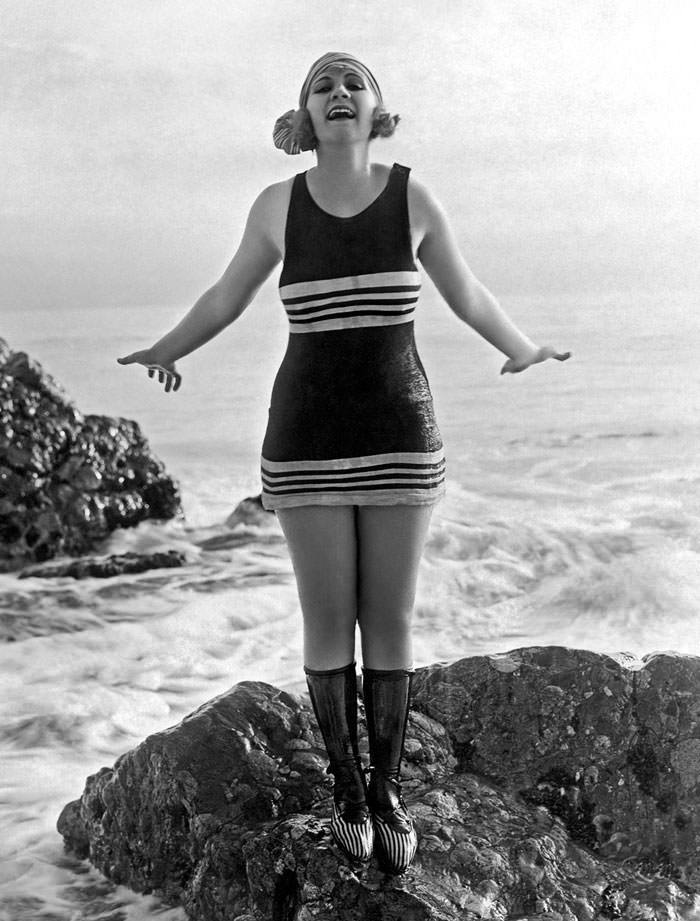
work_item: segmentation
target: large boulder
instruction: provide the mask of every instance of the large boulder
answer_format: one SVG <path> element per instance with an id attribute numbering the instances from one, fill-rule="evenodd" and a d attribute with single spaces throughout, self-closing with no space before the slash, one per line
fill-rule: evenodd
<path id="1" fill-rule="evenodd" d="M 327 830 L 331 791 L 323 745 L 306 697 L 298 698 L 261 682 L 244 682 L 198 709 L 178 725 L 153 736 L 89 779 L 81 799 L 66 806 L 58 822 L 68 848 L 87 858 L 111 880 L 183 905 L 189 917 L 203 921 L 279 921 L 383 919 L 470 919 L 596 921 L 613 918 L 662 921 L 700 918 L 700 657 L 656 654 L 629 668 L 605 654 L 545 646 L 418 669 L 405 749 L 404 791 L 421 839 L 415 864 L 403 878 L 385 877 L 374 863 L 362 872 L 349 866 L 331 843 Z"/>
<path id="2" fill-rule="evenodd" d="M 133 526 L 147 518 L 168 519 L 182 513 L 177 486 L 151 451 L 136 422 L 121 418 L 80 414 L 50 375 L 24 352 L 14 352 L 0 339 L 0 572 L 15 569 L 27 563 L 44 562 L 58 554 L 79 555 L 92 551 L 116 528 Z"/>

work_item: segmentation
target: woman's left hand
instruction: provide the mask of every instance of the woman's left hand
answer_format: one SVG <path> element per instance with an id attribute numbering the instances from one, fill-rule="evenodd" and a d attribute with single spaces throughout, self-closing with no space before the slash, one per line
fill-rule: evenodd
<path id="1" fill-rule="evenodd" d="M 525 370 L 532 365 L 553 358 L 559 361 L 564 361 L 571 357 L 571 352 L 560 353 L 550 346 L 545 346 L 538 349 L 531 355 L 524 358 L 510 358 L 506 361 L 501 370 L 501 375 L 508 373 L 518 373 Z"/>

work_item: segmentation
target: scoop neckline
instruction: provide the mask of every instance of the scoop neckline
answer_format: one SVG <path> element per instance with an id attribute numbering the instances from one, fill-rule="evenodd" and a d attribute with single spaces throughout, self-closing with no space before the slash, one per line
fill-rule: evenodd
<path id="1" fill-rule="evenodd" d="M 352 215 L 346 216 L 337 215 L 330 212 L 320 206 L 313 197 L 309 188 L 307 178 L 308 170 L 302 174 L 305 191 L 308 197 L 317 210 L 326 216 L 341 221 L 347 221 L 352 220 L 364 214 L 380 201 L 386 193 L 389 187 L 393 175 L 397 164 L 393 164 L 390 170 L 384 187 L 378 195 L 364 208 L 358 212 Z"/>

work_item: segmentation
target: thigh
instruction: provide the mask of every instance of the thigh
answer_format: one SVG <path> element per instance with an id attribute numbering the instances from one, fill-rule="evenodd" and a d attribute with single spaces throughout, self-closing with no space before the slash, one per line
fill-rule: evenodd
<path id="1" fill-rule="evenodd" d="M 354 622 L 357 611 L 357 564 L 355 512 L 353 506 L 305 506 L 277 510 L 277 516 L 286 539 L 294 568 L 301 605 L 305 616 L 348 617 Z"/>
<path id="2" fill-rule="evenodd" d="M 426 539 L 433 506 L 407 506 L 363 507 L 358 508 L 358 598 L 360 619 L 377 614 L 383 618 L 393 615 L 407 615 L 413 607 L 419 565 Z"/>

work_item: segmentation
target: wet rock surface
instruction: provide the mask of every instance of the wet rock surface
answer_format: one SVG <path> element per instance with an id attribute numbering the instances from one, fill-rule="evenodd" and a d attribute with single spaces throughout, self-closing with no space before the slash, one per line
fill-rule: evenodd
<path id="1" fill-rule="evenodd" d="M 535 647 L 418 669 L 406 741 L 403 789 L 419 830 L 420 846 L 414 866 L 400 879 L 383 875 L 374 863 L 364 870 L 351 867 L 336 850 L 328 834 L 331 788 L 323 745 L 308 702 L 261 682 L 244 682 L 200 708 L 176 726 L 156 734 L 88 780 L 81 799 L 65 806 L 58 825 L 67 845 L 114 881 L 184 906 L 189 918 L 223 921 L 286 921 L 312 919 L 553 919 L 596 921 L 607 919 L 692 919 L 700 915 L 700 658 L 669 654 L 647 656 L 641 668 L 627 669 L 612 657 L 560 647 Z"/>
<path id="2" fill-rule="evenodd" d="M 186 562 L 186 556 L 178 551 L 170 550 L 147 553 L 134 553 L 114 554 L 101 558 L 89 557 L 43 565 L 28 567 L 18 574 L 18 578 L 46 578 L 69 577 L 76 579 L 92 578 L 110 578 L 118 575 L 140 573 L 154 569 L 182 567 Z"/>
<path id="3" fill-rule="evenodd" d="M 24 352 L 12 352 L 5 341 L 0 339 L 0 571 L 11 571 L 29 563 L 44 562 L 60 554 L 75 556 L 91 552 L 116 528 L 133 526 L 148 518 L 169 519 L 181 513 L 178 489 L 158 459 L 154 457 L 136 422 L 127 419 L 80 414 L 54 379 Z"/>

